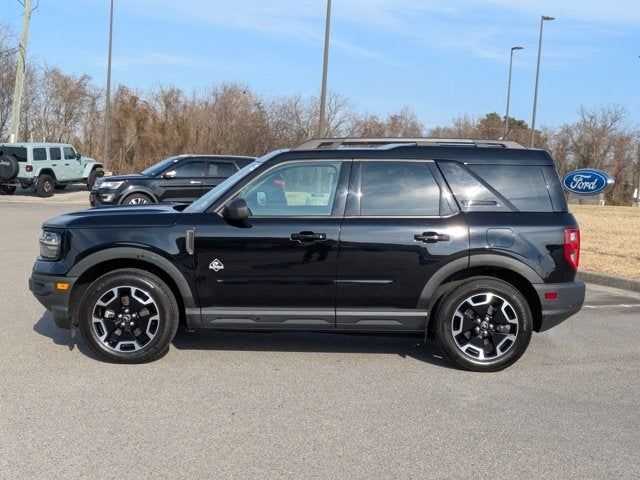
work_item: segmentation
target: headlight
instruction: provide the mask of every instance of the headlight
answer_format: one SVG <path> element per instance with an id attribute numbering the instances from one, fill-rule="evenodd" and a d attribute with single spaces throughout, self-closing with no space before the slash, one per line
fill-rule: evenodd
<path id="1" fill-rule="evenodd" d="M 113 181 L 103 180 L 96 184 L 96 188 L 107 189 L 116 189 L 120 187 L 123 183 L 123 181 Z"/>
<path id="2" fill-rule="evenodd" d="M 41 236 L 39 240 L 40 248 L 40 254 L 42 258 L 47 259 L 54 260 L 58 258 L 60 254 L 61 244 L 61 238 L 60 234 L 53 232 L 43 231 Z"/>

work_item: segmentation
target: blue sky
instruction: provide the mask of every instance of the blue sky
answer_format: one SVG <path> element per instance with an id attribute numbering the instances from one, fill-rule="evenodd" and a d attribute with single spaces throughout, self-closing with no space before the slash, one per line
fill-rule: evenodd
<path id="1" fill-rule="evenodd" d="M 530 121 L 540 14 L 556 16 L 557 20 L 545 24 L 538 124 L 553 126 L 575 120 L 580 105 L 595 107 L 616 103 L 627 107 L 630 124 L 640 125 L 640 1 L 634 0 L 432 0 L 334 0 L 329 81 L 330 88 L 349 97 L 360 111 L 385 114 L 408 104 L 427 127 L 445 124 L 458 114 L 480 115 L 492 111 L 505 112 L 508 55 L 511 45 L 521 45 L 526 49 L 515 53 L 511 115 Z M 320 86 L 325 0 L 116 0 L 113 81 L 142 89 L 158 84 L 179 86 L 187 90 L 202 89 L 215 82 L 234 81 L 244 83 L 264 95 L 317 94 Z M 32 18 L 29 55 L 69 73 L 90 75 L 99 86 L 105 83 L 108 22 L 108 0 L 40 0 Z M 0 0 L 1 19 L 19 31 L 21 7 L 17 0 Z"/>

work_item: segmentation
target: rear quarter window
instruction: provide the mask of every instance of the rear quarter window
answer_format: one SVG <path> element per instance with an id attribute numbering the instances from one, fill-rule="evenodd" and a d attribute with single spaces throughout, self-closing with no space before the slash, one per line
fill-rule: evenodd
<path id="1" fill-rule="evenodd" d="M 519 210 L 526 212 L 550 212 L 554 211 L 544 175 L 540 166 L 512 165 L 492 165 L 472 165 L 468 167 L 489 185 L 496 190 Z"/>

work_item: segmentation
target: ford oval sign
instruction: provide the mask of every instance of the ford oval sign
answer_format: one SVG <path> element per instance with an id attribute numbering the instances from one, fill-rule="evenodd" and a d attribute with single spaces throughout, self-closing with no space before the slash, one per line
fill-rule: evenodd
<path id="1" fill-rule="evenodd" d="M 568 173 L 563 180 L 563 185 L 566 190 L 577 195 L 594 195 L 605 192 L 615 183 L 610 175 L 603 171 L 595 169 L 590 169 L 586 168 L 576 170 Z"/>

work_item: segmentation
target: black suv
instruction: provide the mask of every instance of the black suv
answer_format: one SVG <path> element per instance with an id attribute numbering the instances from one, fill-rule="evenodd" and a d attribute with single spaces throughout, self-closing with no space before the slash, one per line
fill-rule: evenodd
<path id="1" fill-rule="evenodd" d="M 216 186 L 221 182 L 255 160 L 255 157 L 235 156 L 201 155 L 181 155 L 167 158 L 157 163 L 138 174 L 133 174 L 103 177 L 96 181 L 90 194 L 90 202 L 91 206 L 128 204 L 134 205 L 163 202 L 190 203 Z"/>
<path id="2" fill-rule="evenodd" d="M 35 264 L 29 287 L 62 328 L 78 327 L 89 346 L 103 359 L 127 363 L 149 361 L 166 353 L 180 323 L 189 329 L 306 330 L 329 332 L 409 333 L 435 337 L 445 354 L 460 366 L 471 370 L 494 371 L 511 365 L 525 352 L 533 331 L 546 331 L 580 310 L 586 287 L 576 276 L 580 245 L 578 225 L 568 209 L 553 159 L 546 151 L 524 148 L 512 142 L 419 139 L 329 139 L 311 141 L 291 150 L 274 152 L 250 164 L 189 206 L 153 205 L 92 210 L 64 215 L 44 223 L 40 255 Z"/>

